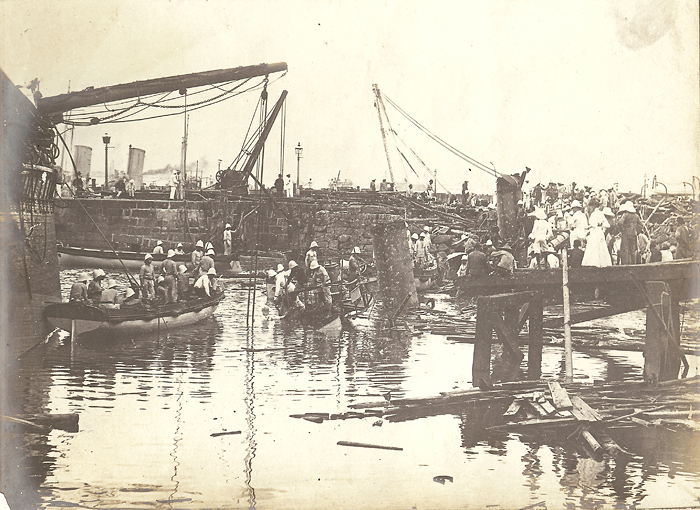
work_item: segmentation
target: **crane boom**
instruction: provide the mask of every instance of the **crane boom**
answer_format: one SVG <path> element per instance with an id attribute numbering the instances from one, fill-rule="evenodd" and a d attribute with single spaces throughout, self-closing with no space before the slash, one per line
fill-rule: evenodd
<path id="1" fill-rule="evenodd" d="M 244 79 L 287 70 L 287 63 L 262 64 L 173 76 L 89 89 L 37 99 L 37 110 L 43 115 L 56 116 L 72 109 L 164 92 Z"/>
<path id="2" fill-rule="evenodd" d="M 387 160 L 391 182 L 394 183 L 394 177 L 388 147 L 386 130 L 384 125 L 383 116 L 386 116 L 386 112 L 380 91 L 377 85 L 373 83 L 372 87 L 376 100 L 376 104 L 384 148 Z"/>

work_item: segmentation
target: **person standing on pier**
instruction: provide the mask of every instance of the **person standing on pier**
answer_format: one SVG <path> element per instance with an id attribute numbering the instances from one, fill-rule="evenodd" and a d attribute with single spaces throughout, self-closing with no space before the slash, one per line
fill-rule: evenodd
<path id="1" fill-rule="evenodd" d="M 182 198 L 181 190 L 181 186 L 180 171 L 177 169 L 175 169 L 172 174 L 170 181 L 170 200 L 178 200 Z"/>
<path id="2" fill-rule="evenodd" d="M 571 230 L 570 239 L 571 247 L 575 240 L 580 240 L 583 244 L 586 240 L 588 225 L 588 219 L 579 200 L 574 200 L 571 204 L 571 212 L 572 210 L 571 223 L 569 226 Z"/>
<path id="3" fill-rule="evenodd" d="M 641 221 L 631 201 L 626 201 L 619 210 L 623 212 L 619 222 L 619 226 L 621 233 L 620 257 L 623 265 L 637 264 L 638 244 L 638 234 L 642 229 Z"/>
<path id="4" fill-rule="evenodd" d="M 278 174 L 277 178 L 274 182 L 274 187 L 276 191 L 276 194 L 281 197 L 284 196 L 284 191 L 285 183 L 282 174 Z"/>
<path id="5" fill-rule="evenodd" d="M 146 302 L 155 299 L 155 272 L 152 263 L 153 258 L 151 254 L 146 254 L 144 258 L 144 264 L 141 266 L 139 274 L 141 288 L 143 293 L 143 298 Z"/>
<path id="6" fill-rule="evenodd" d="M 178 301 L 177 286 L 177 266 L 173 259 L 176 253 L 172 249 L 168 251 L 167 255 L 162 265 L 162 270 L 164 277 L 164 285 L 166 289 L 166 295 L 165 304 L 174 303 Z"/>
<path id="7" fill-rule="evenodd" d="M 223 234 L 224 256 L 230 256 L 232 252 L 232 238 L 231 225 L 226 222 Z"/>
<path id="8" fill-rule="evenodd" d="M 582 262 L 582 266 L 607 267 L 612 265 L 610 254 L 605 238 L 605 232 L 610 226 L 604 214 L 598 207 L 597 198 L 591 201 L 594 207 L 589 219 L 589 227 L 587 241 Z"/>
<path id="9" fill-rule="evenodd" d="M 676 259 L 690 258 L 692 254 L 689 231 L 683 218 L 679 216 L 676 221 L 677 228 L 675 232 L 675 236 L 677 243 Z"/>
<path id="10" fill-rule="evenodd" d="M 285 189 L 286 195 L 289 199 L 290 198 L 294 197 L 294 186 L 291 179 L 291 174 L 287 174 L 286 176 Z"/>

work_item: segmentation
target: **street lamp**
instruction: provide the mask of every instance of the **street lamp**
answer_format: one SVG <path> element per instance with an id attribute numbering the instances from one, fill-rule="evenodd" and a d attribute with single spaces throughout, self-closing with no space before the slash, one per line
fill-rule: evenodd
<path id="1" fill-rule="evenodd" d="M 300 160 L 303 150 L 301 146 L 299 141 L 296 147 L 295 146 L 295 150 L 297 157 L 297 178 L 296 180 L 297 190 L 300 190 Z"/>
<path id="2" fill-rule="evenodd" d="M 105 177 L 104 190 L 107 191 L 108 187 L 108 145 L 110 142 L 111 138 L 106 132 L 105 134 L 102 138 L 103 142 L 105 145 Z"/>

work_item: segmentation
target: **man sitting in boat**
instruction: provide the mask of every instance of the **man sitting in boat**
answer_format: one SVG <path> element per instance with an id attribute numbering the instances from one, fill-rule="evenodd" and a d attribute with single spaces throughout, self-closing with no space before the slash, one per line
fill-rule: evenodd
<path id="1" fill-rule="evenodd" d="M 184 301 L 189 299 L 189 276 L 187 273 L 187 269 L 185 265 L 179 265 L 178 269 L 177 280 L 177 293 L 178 301 Z"/>
<path id="2" fill-rule="evenodd" d="M 328 273 L 324 267 L 315 260 L 311 262 L 310 269 L 311 271 L 308 283 L 310 289 L 307 296 L 307 308 L 318 310 L 326 313 L 330 313 L 332 305 L 331 290 L 331 282 Z"/>
<path id="3" fill-rule="evenodd" d="M 182 243 L 178 243 L 175 250 L 175 254 L 178 255 L 185 255 L 185 253 L 184 248 Z"/>
<path id="4" fill-rule="evenodd" d="M 155 269 L 152 263 L 153 258 L 151 254 L 146 254 L 144 258 L 144 264 L 141 266 L 139 274 L 140 282 L 144 300 L 149 301 L 155 299 Z"/>
<path id="5" fill-rule="evenodd" d="M 489 268 L 486 254 L 482 250 L 481 243 L 475 243 L 473 250 L 468 253 L 467 268 L 468 275 L 474 277 L 484 276 L 489 274 Z"/>
<path id="6" fill-rule="evenodd" d="M 216 277 L 216 270 L 212 267 L 207 272 L 207 273 L 200 276 L 195 283 L 193 288 L 196 296 L 200 298 L 210 297 L 213 292 L 219 291 L 219 286 Z"/>
<path id="7" fill-rule="evenodd" d="M 93 272 L 93 279 L 90 283 L 88 287 L 88 299 L 95 303 L 99 303 L 101 299 L 102 291 L 102 282 L 105 278 L 105 272 L 101 269 L 95 269 Z"/>
<path id="8" fill-rule="evenodd" d="M 141 305 L 141 300 L 136 294 L 132 288 L 128 288 L 123 299 L 121 301 L 121 308 L 137 306 Z"/>
<path id="9" fill-rule="evenodd" d="M 106 285 L 106 289 L 102 291 L 101 296 L 99 303 L 99 307 L 103 308 L 116 309 L 120 308 L 119 299 L 119 293 L 116 289 L 118 283 L 113 279 L 109 279 Z"/>
<path id="10" fill-rule="evenodd" d="M 163 241 L 159 240 L 154 248 L 152 252 L 152 254 L 156 255 L 157 254 L 162 254 L 164 253 L 163 246 Z"/>
<path id="11" fill-rule="evenodd" d="M 71 287 L 69 297 L 69 302 L 73 303 L 88 304 L 88 290 L 87 283 L 89 279 L 88 273 L 84 272 L 79 274 L 75 283 Z"/>
<path id="12" fill-rule="evenodd" d="M 515 267 L 515 260 L 512 254 L 512 248 L 507 242 L 501 249 L 493 252 L 490 257 L 490 261 L 492 268 L 494 274 L 502 276 L 509 276 L 513 274 Z"/>

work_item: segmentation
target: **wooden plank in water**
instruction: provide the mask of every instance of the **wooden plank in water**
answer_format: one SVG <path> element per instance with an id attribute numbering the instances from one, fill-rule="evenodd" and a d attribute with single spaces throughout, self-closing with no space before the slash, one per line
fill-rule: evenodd
<path id="1" fill-rule="evenodd" d="M 555 381 L 548 381 L 548 385 L 553 401 L 555 407 L 559 410 L 571 409 L 573 405 L 571 401 L 565 388 L 561 387 L 559 383 Z"/>
<path id="2" fill-rule="evenodd" d="M 587 404 L 578 396 L 572 396 L 570 398 L 573 405 L 572 412 L 575 418 L 580 421 L 601 421 L 603 418 L 593 409 Z"/>
<path id="3" fill-rule="evenodd" d="M 403 448 L 399 447 L 378 445 L 372 444 L 355 442 L 345 441 L 338 441 L 337 445 L 345 446 L 366 448 L 379 449 L 392 450 L 399 451 L 403 451 Z"/>

